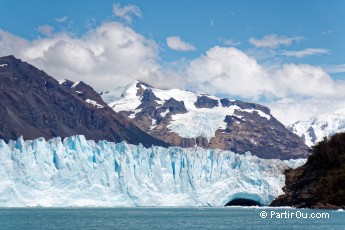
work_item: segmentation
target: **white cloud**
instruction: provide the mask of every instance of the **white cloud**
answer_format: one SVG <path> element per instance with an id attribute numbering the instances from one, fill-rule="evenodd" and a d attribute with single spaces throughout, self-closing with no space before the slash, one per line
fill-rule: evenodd
<path id="1" fill-rule="evenodd" d="M 296 51 L 283 51 L 281 54 L 285 56 L 292 57 L 302 58 L 303 57 L 313 55 L 328 54 L 331 52 L 327 49 L 319 48 L 307 48 L 307 49 Z"/>
<path id="2" fill-rule="evenodd" d="M 249 42 L 256 47 L 272 48 L 276 48 L 282 45 L 287 46 L 291 45 L 293 41 L 294 42 L 298 42 L 304 39 L 304 37 L 302 36 L 298 36 L 290 37 L 282 36 L 274 34 L 270 34 L 265 36 L 260 39 L 252 38 L 249 39 Z"/>
<path id="3" fill-rule="evenodd" d="M 206 52 L 206 54 L 192 61 L 188 69 L 188 77 L 189 83 L 199 91 L 203 91 L 207 93 L 222 93 L 232 95 L 251 97 L 255 97 L 264 93 L 266 87 L 265 84 L 265 80 L 266 76 L 264 71 L 254 58 L 248 56 L 238 49 L 229 47 L 227 48 L 217 46 L 212 48 Z"/>
<path id="4" fill-rule="evenodd" d="M 260 99 L 264 98 L 274 115 L 286 125 L 300 119 L 305 119 L 313 115 L 345 107 L 345 86 L 344 81 L 334 81 L 323 68 L 310 65 L 296 64 L 279 64 L 273 68 L 259 63 L 257 59 L 234 47 L 221 47 L 217 46 L 209 49 L 205 54 L 191 61 L 183 60 L 177 63 L 161 63 L 158 45 L 153 41 L 144 37 L 128 26 L 115 22 L 106 22 L 77 38 L 67 33 L 52 33 L 51 37 L 41 38 L 31 41 L 19 37 L 0 29 L 0 56 L 12 54 L 38 67 L 57 79 L 66 78 L 76 81 L 81 80 L 89 84 L 98 90 L 110 90 L 127 84 L 136 79 L 142 80 L 157 87 L 170 88 L 184 88 L 214 94 L 228 95 L 230 97 L 241 97 L 248 101 L 255 101 L 261 103 Z M 345 71 L 345 65 L 324 67 L 329 72 Z"/>
<path id="5" fill-rule="evenodd" d="M 37 28 L 37 31 L 44 35 L 49 37 L 53 35 L 54 29 L 55 28 L 46 24 L 44 25 L 42 25 Z"/>
<path id="6" fill-rule="evenodd" d="M 205 92 L 211 94 L 217 93 L 231 97 L 240 97 L 250 101 L 256 101 L 260 103 L 260 99 L 264 98 L 269 102 L 264 103 L 271 108 L 274 115 L 285 124 L 289 124 L 298 120 L 308 118 L 311 116 L 341 108 L 341 106 L 345 106 L 345 85 L 344 81 L 334 81 L 322 68 L 305 64 L 284 64 L 274 68 L 269 68 L 258 63 L 254 58 L 249 56 L 245 53 L 233 47 L 213 47 L 200 57 L 192 61 L 188 68 L 188 72 L 187 76 L 188 84 L 193 90 Z"/>
<path id="7" fill-rule="evenodd" d="M 345 104 L 344 101 L 345 97 L 340 98 L 342 99 L 332 97 L 332 98 L 317 99 L 313 98 L 309 98 L 304 100 L 298 99 L 293 99 L 285 98 L 280 100 L 269 102 L 263 103 L 271 109 L 271 113 L 280 121 L 285 125 L 289 125 L 294 123 L 300 120 L 307 120 L 314 116 L 321 115 L 319 114 L 329 113 L 336 110 L 341 108 L 345 108 Z"/>
<path id="8" fill-rule="evenodd" d="M 132 23 L 133 17 L 133 16 L 142 17 L 142 15 L 141 11 L 139 7 L 134 5 L 129 5 L 121 6 L 120 4 L 116 3 L 114 4 L 113 5 L 113 14 L 118 17 L 124 20 L 128 23 Z"/>
<path id="9" fill-rule="evenodd" d="M 334 33 L 334 30 L 325 30 L 320 32 L 324 35 L 330 35 Z"/>
<path id="10" fill-rule="evenodd" d="M 12 54 L 42 69 L 52 76 L 58 79 L 65 78 L 70 79 L 75 81 L 82 80 L 99 90 L 108 90 L 114 87 L 122 86 L 136 79 L 142 80 L 154 85 L 161 86 L 167 86 L 168 82 L 165 78 L 174 74 L 170 73 L 162 74 L 162 69 L 158 62 L 159 55 L 157 44 L 153 41 L 148 39 L 137 33 L 131 28 L 122 24 L 114 22 L 107 22 L 94 29 L 91 30 L 79 38 L 73 37 L 67 33 L 52 34 L 52 37 L 30 41 L 21 38 L 4 31 L 0 30 L 0 56 Z"/>
<path id="11" fill-rule="evenodd" d="M 0 29 L 0 54 L 1 56 L 10 55 L 15 55 L 19 57 L 22 57 L 23 47 L 27 47 L 30 45 L 28 41 L 20 37 L 4 31 Z"/>
<path id="12" fill-rule="evenodd" d="M 218 38 L 219 43 L 220 42 L 225 46 L 237 46 L 241 44 L 241 42 L 237 41 L 236 41 L 232 39 Z"/>
<path id="13" fill-rule="evenodd" d="M 331 73 L 344 73 L 345 71 L 345 64 L 341 64 L 339 65 L 327 65 L 323 66 L 323 68 L 326 72 Z"/>
<path id="14" fill-rule="evenodd" d="M 192 61 L 188 69 L 188 79 L 191 85 L 194 85 L 199 90 L 211 93 L 217 92 L 247 98 L 256 98 L 264 96 L 275 97 L 303 96 L 310 97 L 316 97 L 333 95 L 337 90 L 337 86 L 331 78 L 323 69 L 309 65 L 286 64 L 278 68 L 271 70 L 260 65 L 254 58 L 235 48 L 229 47 L 215 47 L 206 52 L 206 54 Z"/>
<path id="15" fill-rule="evenodd" d="M 65 17 L 55 18 L 56 19 L 54 20 L 58 22 L 61 23 L 65 22 L 68 18 L 68 16 L 63 16 Z"/>
<path id="16" fill-rule="evenodd" d="M 318 98 L 335 96 L 339 93 L 338 86 L 334 81 L 322 68 L 309 65 L 305 64 L 285 64 L 281 67 L 270 74 L 271 78 L 270 80 L 274 82 L 275 96 L 280 97 L 292 97 L 296 96 L 301 97 L 311 97 Z"/>
<path id="17" fill-rule="evenodd" d="M 173 50 L 182 51 L 193 51 L 197 49 L 193 46 L 193 45 L 182 40 L 180 37 L 176 36 L 169 36 L 171 37 L 167 37 L 166 41 L 169 48 Z"/>

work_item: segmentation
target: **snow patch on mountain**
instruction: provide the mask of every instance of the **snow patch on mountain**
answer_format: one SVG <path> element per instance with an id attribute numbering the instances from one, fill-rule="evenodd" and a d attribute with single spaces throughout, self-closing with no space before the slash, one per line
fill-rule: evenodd
<path id="1" fill-rule="evenodd" d="M 145 148 L 141 146 L 128 145 L 124 142 L 118 144 L 105 141 L 98 142 L 88 141 L 82 136 L 72 136 L 63 140 L 56 138 L 46 141 L 42 138 L 30 141 L 24 141 L 21 137 L 16 141 L 11 141 L 7 144 L 0 139 L 0 207 L 9 207 L 42 206 L 47 207 L 80 206 L 223 206 L 232 199 L 249 197 L 265 205 L 269 204 L 274 198 L 283 193 L 282 188 L 285 184 L 285 178 L 282 172 L 289 167 L 295 168 L 303 164 L 306 160 L 265 160 L 249 154 L 239 155 L 229 151 L 212 150 L 199 148 L 183 149 L 176 147 L 167 148 L 157 147 Z"/>
<path id="2" fill-rule="evenodd" d="M 97 108 L 103 108 L 105 107 L 95 101 L 90 99 L 86 99 L 86 101 L 85 99 L 86 103 L 90 104 Z M 78 91 L 77 92 L 78 94 Z"/>
<path id="3" fill-rule="evenodd" d="M 71 87 L 71 88 L 75 88 L 78 84 L 79 86 L 80 81 L 78 81 L 74 83 L 73 84 Z"/>
<path id="4" fill-rule="evenodd" d="M 124 87 L 118 87 L 110 91 L 105 91 L 99 92 L 100 95 L 105 103 L 109 104 L 110 103 L 120 99 L 122 95 L 126 88 Z"/>
<path id="5" fill-rule="evenodd" d="M 150 130 L 154 129 L 157 125 L 157 120 L 156 119 L 152 119 L 151 123 Z"/>
<path id="6" fill-rule="evenodd" d="M 141 109 L 137 109 L 133 111 L 128 117 L 132 119 L 135 118 L 136 114 L 141 112 L 143 110 Z"/>
<path id="7" fill-rule="evenodd" d="M 126 111 L 134 111 L 141 103 L 140 96 L 137 96 L 137 89 L 136 84 L 137 86 L 137 81 L 136 81 L 132 83 L 132 84 L 125 88 L 125 90 L 122 94 L 122 97 L 118 100 L 115 101 L 108 104 L 115 112 Z"/>
<path id="8" fill-rule="evenodd" d="M 235 110 L 240 110 L 240 107 L 236 106 L 224 107 L 219 107 L 211 109 L 205 108 L 197 108 L 187 107 L 188 112 L 184 114 L 178 114 L 172 115 L 172 122 L 167 126 L 171 131 L 177 133 L 179 136 L 187 138 L 195 138 L 201 136 L 207 138 L 209 142 L 214 135 L 215 137 L 215 133 L 218 129 L 225 130 L 227 124 L 224 120 L 227 115 L 237 116 L 233 114 Z"/>
<path id="9" fill-rule="evenodd" d="M 132 112 L 128 117 L 132 119 L 135 118 L 136 110 L 142 103 L 142 97 L 136 94 L 139 89 L 138 84 L 143 90 L 149 88 L 158 99 L 156 101 L 158 105 L 163 106 L 166 101 L 172 98 L 178 101 L 182 101 L 188 113 L 180 114 L 172 114 L 172 120 L 167 127 L 173 132 L 177 133 L 180 137 L 187 138 L 196 138 L 200 136 L 204 137 L 209 141 L 215 136 L 215 132 L 219 129 L 225 129 L 227 124 L 224 120 L 227 115 L 241 119 L 243 116 L 235 115 L 235 111 L 238 111 L 250 113 L 258 113 L 258 115 L 269 120 L 271 118 L 270 114 L 267 114 L 260 110 L 252 109 L 241 109 L 237 104 L 226 107 L 222 107 L 219 97 L 178 89 L 159 89 L 147 86 L 145 84 L 141 84 L 138 80 L 129 85 L 126 89 L 119 100 L 109 103 L 109 106 L 113 108 L 116 112 L 127 111 Z M 194 105 L 201 96 L 206 96 L 209 98 L 217 101 L 218 105 L 212 108 L 199 108 Z M 165 117 L 169 112 L 167 109 L 165 112 L 161 113 L 161 117 Z"/>
<path id="10" fill-rule="evenodd" d="M 0 64 L 0 67 L 4 67 L 8 66 L 8 64 Z"/>
<path id="11" fill-rule="evenodd" d="M 58 82 L 61 86 L 62 85 L 68 80 L 64 79 L 59 79 Z"/>
<path id="12" fill-rule="evenodd" d="M 268 120 L 272 119 L 271 118 L 271 117 L 270 115 L 263 112 L 259 110 L 251 109 L 245 109 L 241 110 L 240 108 L 240 111 L 249 112 L 247 113 L 252 113 L 256 112 L 257 113 L 262 117 L 267 119 Z"/>
<path id="13" fill-rule="evenodd" d="M 169 109 L 165 109 L 167 110 L 161 113 L 160 114 L 161 117 L 164 118 L 165 118 L 165 116 L 169 113 Z"/>
<path id="14" fill-rule="evenodd" d="M 288 127 L 291 131 L 295 133 L 299 136 L 304 139 L 307 146 L 312 146 L 318 142 L 322 141 L 324 137 L 328 137 L 333 135 L 333 134 L 341 132 L 345 132 L 345 109 L 341 109 L 329 114 L 324 114 L 310 119 L 305 121 L 300 121 L 295 123 Z"/>

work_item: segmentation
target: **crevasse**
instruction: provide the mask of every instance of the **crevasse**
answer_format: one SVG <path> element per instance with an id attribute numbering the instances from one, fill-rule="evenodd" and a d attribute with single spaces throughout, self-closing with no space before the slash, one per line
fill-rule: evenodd
<path id="1" fill-rule="evenodd" d="M 5 207 L 41 206 L 48 207 L 85 206 L 223 206 L 232 199 L 241 198 L 251 199 L 265 205 L 269 204 L 274 198 L 283 193 L 282 188 L 285 182 L 285 178 L 282 171 L 288 167 L 294 168 L 305 163 L 305 159 L 284 161 L 278 160 L 265 160 L 249 154 L 239 155 L 229 151 L 225 151 L 196 148 L 184 149 L 177 147 L 164 148 L 158 147 L 145 148 L 141 145 L 137 146 L 128 144 L 124 142 L 116 143 L 101 141 L 97 143 L 86 140 L 84 136 L 79 135 L 66 138 L 62 141 L 60 137 L 46 141 L 42 138 L 30 141 L 24 141 L 22 137 L 15 141 L 11 141 L 7 144 L 0 139 L 0 206 Z"/>

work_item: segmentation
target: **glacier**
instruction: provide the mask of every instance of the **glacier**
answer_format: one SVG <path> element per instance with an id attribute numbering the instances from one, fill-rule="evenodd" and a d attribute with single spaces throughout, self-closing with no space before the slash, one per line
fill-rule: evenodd
<path id="1" fill-rule="evenodd" d="M 81 134 L 63 139 L 58 137 L 47 141 L 43 138 L 32 140 L 25 140 L 21 137 L 14 141 L 6 142 L 0 139 L 0 207 L 31 207 L 35 206 L 52 207 L 93 207 L 146 206 L 223 206 L 230 201 L 237 198 L 251 199 L 267 206 L 274 198 L 283 193 L 282 188 L 285 184 L 285 177 L 282 172 L 289 167 L 295 168 L 305 163 L 306 159 L 289 160 L 261 159 L 248 153 L 241 155 L 228 151 L 205 149 L 199 147 L 184 149 L 177 147 L 164 148 L 158 147 L 145 148 L 141 145 L 130 145 L 124 142 L 118 143 L 103 141 L 96 142 L 87 140 Z"/>

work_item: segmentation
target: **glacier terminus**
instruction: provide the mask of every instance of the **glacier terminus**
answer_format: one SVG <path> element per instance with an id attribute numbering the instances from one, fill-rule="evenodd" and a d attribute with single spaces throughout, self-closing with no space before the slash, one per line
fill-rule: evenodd
<path id="1" fill-rule="evenodd" d="M 285 184 L 285 178 L 283 171 L 289 167 L 295 168 L 305 163 L 305 159 L 288 160 L 262 159 L 252 155 L 248 152 L 242 156 L 229 151 L 206 149 L 199 147 L 185 149 L 177 147 L 154 147 L 146 148 L 141 145 L 131 145 L 124 142 L 118 143 L 103 141 L 96 142 L 87 140 L 81 134 L 63 139 L 57 137 L 47 141 L 43 138 L 32 140 L 25 140 L 21 137 L 14 141 L 6 142 L 0 139 L 0 207 L 81 207 L 85 206 L 102 207 L 163 206 L 223 206 L 233 199 L 249 199 L 266 206 L 275 198 L 283 193 L 282 188 Z"/>

